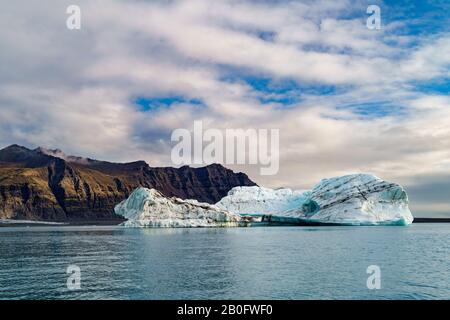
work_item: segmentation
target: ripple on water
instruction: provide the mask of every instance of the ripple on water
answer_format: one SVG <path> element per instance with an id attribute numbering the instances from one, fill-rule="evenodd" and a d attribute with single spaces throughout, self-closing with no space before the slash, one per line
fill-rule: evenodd
<path id="1" fill-rule="evenodd" d="M 290 227 L 219 229 L 128 229 L 117 227 L 64 227 L 0 228 L 0 299 L 450 299 L 449 242 L 450 224 L 418 224 L 406 227 Z M 382 290 L 367 290 L 367 266 L 376 264 L 382 269 Z M 81 268 L 81 290 L 69 291 L 66 286 L 67 277 L 66 268 L 73 263 Z"/>

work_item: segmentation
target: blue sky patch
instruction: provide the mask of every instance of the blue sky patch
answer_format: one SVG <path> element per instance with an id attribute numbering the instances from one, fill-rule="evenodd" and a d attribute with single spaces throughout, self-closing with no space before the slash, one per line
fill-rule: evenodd
<path id="1" fill-rule="evenodd" d="M 301 84 L 297 81 L 289 78 L 280 79 L 276 79 L 265 76 L 261 76 L 248 74 L 244 74 L 238 71 L 234 73 L 232 70 L 228 70 L 227 75 L 219 80 L 230 83 L 243 83 L 249 86 L 255 93 L 258 100 L 263 104 L 272 103 L 278 103 L 287 106 L 293 105 L 303 101 L 304 97 L 308 95 L 315 95 L 320 96 L 337 94 L 337 87 L 328 85 Z"/>
<path id="2" fill-rule="evenodd" d="M 450 93 L 450 79 L 446 78 L 444 79 L 439 79 L 432 81 L 416 82 L 412 83 L 416 90 L 427 94 L 438 94 L 449 95 Z"/>
<path id="3" fill-rule="evenodd" d="M 407 111 L 403 106 L 396 105 L 389 101 L 377 101 L 373 102 L 366 102 L 350 104 L 346 104 L 338 106 L 337 107 L 338 110 L 346 109 L 351 111 L 355 114 L 363 117 L 372 118 L 377 118 L 406 113 Z"/>
<path id="4" fill-rule="evenodd" d="M 450 18 L 449 14 L 450 6 L 450 1 L 441 1 L 437 0 L 427 1 L 408 1 L 386 0 L 380 5 L 382 18 L 388 23 L 405 21 L 404 27 L 398 29 L 396 33 L 415 36 L 424 35 L 450 31 Z"/>
<path id="5" fill-rule="evenodd" d="M 155 97 L 151 98 L 142 96 L 134 100 L 134 104 L 138 105 L 142 111 L 149 111 L 158 110 L 162 108 L 167 108 L 175 104 L 183 104 L 200 105 L 204 105 L 200 99 L 193 99 L 180 96 Z"/>

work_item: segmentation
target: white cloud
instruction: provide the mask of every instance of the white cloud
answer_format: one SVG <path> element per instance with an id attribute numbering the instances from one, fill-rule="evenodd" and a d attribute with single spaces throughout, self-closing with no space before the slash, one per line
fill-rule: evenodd
<path id="1" fill-rule="evenodd" d="M 412 184 L 416 175 L 435 176 L 449 171 L 450 101 L 446 96 L 415 91 L 410 81 L 429 81 L 449 76 L 449 33 L 421 37 L 397 35 L 395 31 L 403 22 L 387 23 L 379 33 L 365 28 L 365 1 L 319 1 L 289 2 L 192 0 L 186 1 L 77 1 L 82 10 L 82 30 L 72 32 L 65 27 L 67 1 L 58 2 L 40 1 L 33 5 L 28 1 L 17 1 L 3 4 L 0 14 L 0 113 L 0 144 L 20 143 L 31 146 L 59 147 L 68 153 L 118 161 L 144 159 L 153 165 L 170 165 L 170 133 L 175 128 L 192 126 L 195 119 L 203 119 L 209 128 L 281 128 L 281 168 L 279 176 L 259 177 L 257 168 L 243 167 L 257 182 L 270 186 L 310 187 L 322 177 L 360 171 L 373 172 L 387 179 Z M 259 99 L 263 94 L 243 81 L 231 81 L 226 77 L 237 72 L 279 80 L 288 79 L 298 83 L 300 102 L 283 109 L 277 103 L 263 104 Z M 139 96 L 152 97 L 180 96 L 201 101 L 201 105 L 184 102 L 145 113 L 132 103 Z M 397 109 L 382 117 L 365 117 L 344 106 L 382 103 Z M 313 94 L 302 87 L 328 85 L 339 88 L 335 95 Z M 411 48 L 413 40 L 419 44 Z"/>

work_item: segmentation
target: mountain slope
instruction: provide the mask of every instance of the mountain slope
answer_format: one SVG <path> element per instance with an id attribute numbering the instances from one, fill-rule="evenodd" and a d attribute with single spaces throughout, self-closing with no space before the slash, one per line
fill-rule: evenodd
<path id="1" fill-rule="evenodd" d="M 127 198 L 136 187 L 156 188 L 166 196 L 176 196 L 184 199 L 189 198 L 214 204 L 229 192 L 233 187 L 256 185 L 244 173 L 236 173 L 217 164 L 199 168 L 184 167 L 178 168 L 153 168 L 143 161 L 128 163 L 114 163 L 64 155 L 58 150 L 49 150 L 41 148 L 32 150 L 16 145 L 0 150 L 0 218 L 57 221 L 92 221 L 118 219 L 113 210 L 115 205 Z"/>

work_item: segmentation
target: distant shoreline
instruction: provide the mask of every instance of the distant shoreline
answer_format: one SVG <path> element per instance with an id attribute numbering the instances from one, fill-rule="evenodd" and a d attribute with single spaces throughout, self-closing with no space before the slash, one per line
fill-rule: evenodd
<path id="1" fill-rule="evenodd" d="M 49 221 L 40 221 L 22 220 L 0 219 L 0 227 L 27 227 L 48 226 L 52 227 L 71 226 L 117 226 L 124 221 L 122 220 L 104 220 L 82 221 L 77 220 L 75 221 L 60 222 L 62 221 L 55 222 Z M 450 223 L 450 218 L 415 218 L 413 223 Z"/>
<path id="2" fill-rule="evenodd" d="M 22 220 L 0 219 L 0 227 L 21 227 L 48 226 L 52 227 L 69 226 L 113 226 L 118 225 L 125 220 L 99 220 L 85 221 L 75 220 L 63 222 L 59 221 L 55 222 L 51 221 L 44 221 Z"/>
<path id="3" fill-rule="evenodd" d="M 413 224 L 414 223 L 450 223 L 450 218 L 414 218 Z"/>

